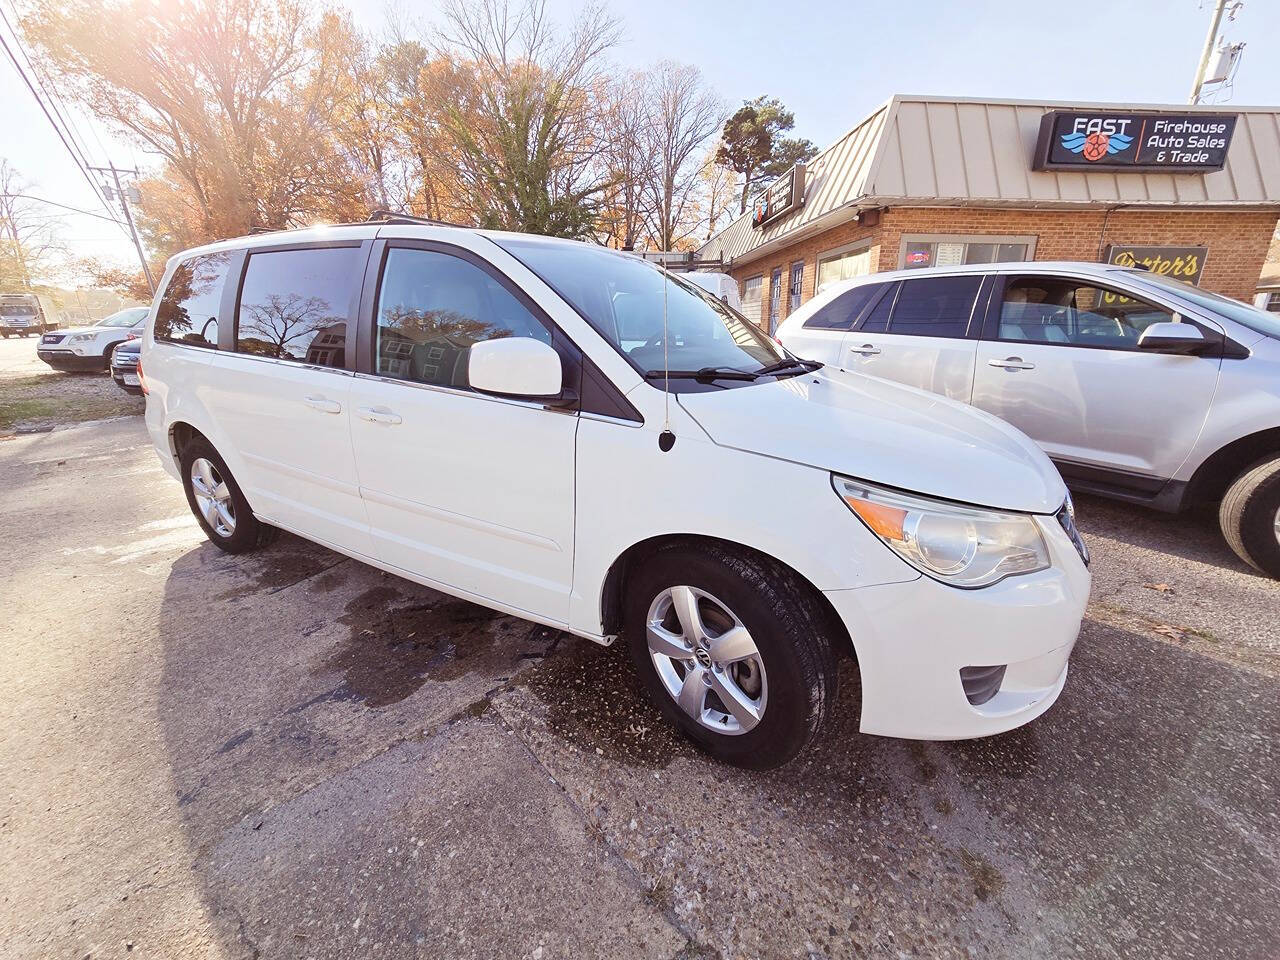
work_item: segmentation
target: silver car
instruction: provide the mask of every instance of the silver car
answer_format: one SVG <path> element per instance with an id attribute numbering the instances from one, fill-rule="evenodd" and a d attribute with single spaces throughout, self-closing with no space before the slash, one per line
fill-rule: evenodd
<path id="1" fill-rule="evenodd" d="M 1280 577 L 1280 316 L 1140 269 L 1079 262 L 1023 262 L 895 271 L 858 277 L 824 290 L 788 317 L 778 330 L 779 339 L 795 355 L 918 387 L 980 408 L 1015 425 L 1041 445 L 1073 488 L 1174 512 L 1204 503 L 1217 503 L 1224 536 L 1241 559 L 1274 577 Z"/>

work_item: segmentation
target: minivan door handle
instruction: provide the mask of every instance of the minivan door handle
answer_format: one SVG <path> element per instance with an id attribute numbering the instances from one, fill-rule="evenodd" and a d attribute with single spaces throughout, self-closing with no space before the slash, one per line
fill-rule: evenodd
<path id="1" fill-rule="evenodd" d="M 360 418 L 370 422 L 394 425 L 402 423 L 402 417 L 386 408 L 362 407 L 357 409 L 357 413 Z"/>
<path id="2" fill-rule="evenodd" d="M 341 412 L 341 405 L 339 402 L 325 398 L 321 396 L 308 396 L 303 398 L 303 402 L 312 409 L 331 414 L 337 414 Z"/>
<path id="3" fill-rule="evenodd" d="M 877 355 L 881 353 L 881 349 L 871 344 L 867 343 L 860 346 L 851 347 L 849 352 L 866 356 Z"/>
<path id="4" fill-rule="evenodd" d="M 1015 356 L 1003 359 L 989 359 L 987 362 L 989 366 L 1001 368 L 1008 370 L 1028 370 L 1035 369 L 1034 363 L 1024 361 L 1019 357 Z"/>

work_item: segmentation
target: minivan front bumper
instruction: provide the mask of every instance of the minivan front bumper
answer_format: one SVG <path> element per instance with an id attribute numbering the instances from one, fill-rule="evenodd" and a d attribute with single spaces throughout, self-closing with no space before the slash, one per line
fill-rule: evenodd
<path id="1" fill-rule="evenodd" d="M 1065 685 L 1070 659 L 1089 594 L 1090 575 L 1074 545 L 1054 517 L 1037 517 L 1054 565 L 1040 573 L 1011 577 L 990 587 L 973 590 L 956 589 L 926 577 L 907 582 L 824 592 L 846 625 L 853 640 L 861 677 L 862 703 L 860 729 L 865 733 L 912 739 L 947 740 L 987 736 L 1016 728 L 1041 715 L 1054 703 Z M 996 693 L 966 694 L 962 669 L 1006 666 Z"/>

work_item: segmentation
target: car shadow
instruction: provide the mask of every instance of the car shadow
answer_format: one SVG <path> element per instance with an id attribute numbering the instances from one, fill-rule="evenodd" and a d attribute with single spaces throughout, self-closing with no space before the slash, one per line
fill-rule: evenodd
<path id="1" fill-rule="evenodd" d="M 1203 563 L 1263 579 L 1270 579 L 1239 558 L 1226 542 L 1220 529 L 1215 507 L 1202 507 L 1178 514 L 1170 514 L 1137 505 L 1086 494 L 1073 494 L 1078 525 L 1086 537 L 1105 537 L 1145 550 L 1156 551 L 1198 563 Z"/>

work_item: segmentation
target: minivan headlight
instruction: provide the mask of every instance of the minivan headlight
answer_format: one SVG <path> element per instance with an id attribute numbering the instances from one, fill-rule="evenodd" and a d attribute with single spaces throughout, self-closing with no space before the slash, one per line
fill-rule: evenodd
<path id="1" fill-rule="evenodd" d="M 1036 572 L 1050 566 L 1047 546 L 1032 516 L 966 506 L 879 487 L 860 481 L 833 475 L 833 486 L 847 505 L 877 537 L 913 567 L 942 582 L 962 588 L 985 587 L 1012 575 Z"/>

